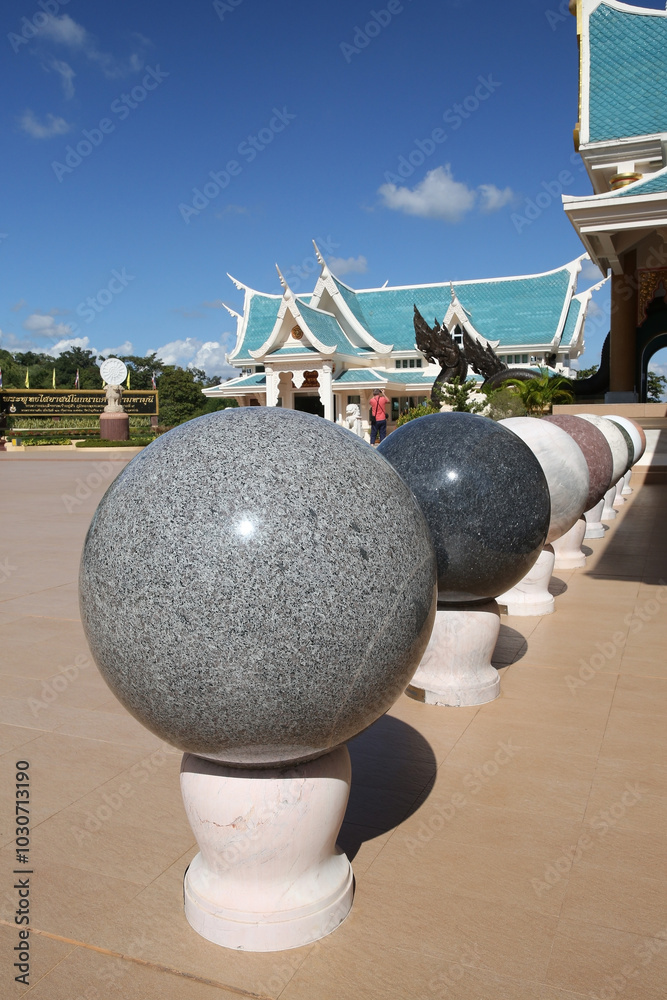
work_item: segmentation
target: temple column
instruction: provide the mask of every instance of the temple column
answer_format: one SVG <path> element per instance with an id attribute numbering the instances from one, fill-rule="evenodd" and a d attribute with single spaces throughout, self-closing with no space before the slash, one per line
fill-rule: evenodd
<path id="1" fill-rule="evenodd" d="M 265 368 L 266 380 L 266 406 L 276 407 L 278 400 L 278 388 L 279 374 L 273 371 L 273 369 Z"/>
<path id="2" fill-rule="evenodd" d="M 318 380 L 320 385 L 319 392 L 320 399 L 324 408 L 324 418 L 333 422 L 334 418 L 333 397 L 333 365 L 324 363 L 318 374 Z"/>
<path id="3" fill-rule="evenodd" d="M 610 389 L 605 398 L 605 402 L 633 402 L 637 399 L 635 382 L 637 307 L 638 297 L 637 292 L 636 251 L 631 251 L 623 257 L 624 274 L 612 274 L 611 283 Z"/>

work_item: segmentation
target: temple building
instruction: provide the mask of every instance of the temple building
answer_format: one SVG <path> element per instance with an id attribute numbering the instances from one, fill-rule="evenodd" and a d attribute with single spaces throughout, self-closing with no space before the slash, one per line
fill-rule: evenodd
<path id="1" fill-rule="evenodd" d="M 510 367 L 544 366 L 569 375 L 572 361 L 584 351 L 584 321 L 593 288 L 577 294 L 577 280 L 585 255 L 553 271 L 525 276 L 353 290 L 334 275 L 315 247 L 321 270 L 311 294 L 294 294 L 282 277 L 283 296 L 259 292 L 232 279 L 245 296 L 243 315 L 230 311 L 237 321 L 237 340 L 227 362 L 240 369 L 239 377 L 205 390 L 207 396 L 237 398 L 239 405 L 281 406 L 316 413 L 336 422 L 350 404 L 358 404 L 364 421 L 374 388 L 381 388 L 391 400 L 388 429 L 392 429 L 402 412 L 428 397 L 440 366 L 432 364 L 416 349 L 413 317 L 415 304 L 428 323 L 443 323 L 456 339 L 464 329 L 484 346 L 487 342 Z"/>
<path id="2" fill-rule="evenodd" d="M 580 55 L 579 119 L 574 131 L 575 146 L 583 158 L 594 192 L 583 197 L 563 196 L 564 209 L 591 257 L 605 275 L 611 269 L 611 322 L 606 402 L 646 402 L 647 369 L 652 356 L 667 343 L 667 129 L 667 12 L 605 0 L 571 0 L 570 9 L 576 16 Z"/>

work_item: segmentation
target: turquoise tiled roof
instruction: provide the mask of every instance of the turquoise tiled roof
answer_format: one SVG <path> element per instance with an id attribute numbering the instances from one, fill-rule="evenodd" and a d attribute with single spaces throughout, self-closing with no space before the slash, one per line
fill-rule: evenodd
<path id="1" fill-rule="evenodd" d="M 589 141 L 594 142 L 658 133 L 667 130 L 667 17 L 619 10 L 602 3 L 589 18 L 590 55 Z"/>
<path id="2" fill-rule="evenodd" d="M 419 386 L 423 383 L 425 389 L 429 388 L 434 381 L 435 375 L 426 373 L 422 369 L 380 371 L 374 368 L 348 369 L 333 381 L 334 386 L 346 384 L 358 384 L 371 382 L 412 385 L 414 384 Z"/>
<path id="3" fill-rule="evenodd" d="M 320 354 L 315 348 L 305 345 L 301 347 L 282 347 L 277 350 L 270 353 L 270 354 L 266 356 L 272 358 L 278 356 L 305 354 L 309 353 Z"/>
<path id="4" fill-rule="evenodd" d="M 614 194 L 618 197 L 632 197 L 640 195 L 646 195 L 667 192 L 667 170 L 660 172 L 657 176 L 642 182 L 636 182 L 623 188 Z"/>
<path id="5" fill-rule="evenodd" d="M 374 380 L 385 382 L 385 373 L 379 374 L 375 369 L 369 368 L 364 369 L 349 369 L 343 372 L 334 380 L 333 384 L 336 385 L 342 384 L 366 382 Z"/>
<path id="6" fill-rule="evenodd" d="M 567 317 L 560 343 L 563 346 L 570 345 L 576 328 L 577 323 L 582 307 L 581 301 L 577 298 L 573 298 L 570 303 Z"/>
<path id="7" fill-rule="evenodd" d="M 245 376 L 237 379 L 233 379 L 226 383 L 222 383 L 223 387 L 239 386 L 239 387 L 262 386 L 266 386 L 266 375 L 263 373 L 256 373 L 251 375 Z"/>
<path id="8" fill-rule="evenodd" d="M 368 350 L 362 350 L 354 346 L 344 334 L 336 319 L 331 315 L 299 302 L 299 309 L 306 324 L 319 341 L 328 346 L 333 345 L 338 352 L 349 355 L 368 354 Z"/>
<path id="9" fill-rule="evenodd" d="M 570 271 L 565 267 L 552 273 L 515 279 L 454 283 L 456 294 L 461 304 L 470 314 L 474 328 L 488 340 L 500 340 L 502 347 L 551 342 L 556 334 L 570 284 Z M 449 282 L 433 286 L 393 288 L 347 293 L 354 296 L 365 319 L 365 325 L 380 343 L 393 344 L 395 350 L 415 350 L 413 306 L 415 303 L 425 319 L 432 324 L 436 317 L 440 323 L 451 301 Z"/>
<path id="10" fill-rule="evenodd" d="M 239 354 L 233 359 L 235 363 L 244 360 L 253 361 L 248 352 L 252 350 L 258 350 L 265 342 L 273 329 L 282 299 L 278 297 L 271 297 L 258 292 L 251 296 L 248 320 L 243 342 Z"/>

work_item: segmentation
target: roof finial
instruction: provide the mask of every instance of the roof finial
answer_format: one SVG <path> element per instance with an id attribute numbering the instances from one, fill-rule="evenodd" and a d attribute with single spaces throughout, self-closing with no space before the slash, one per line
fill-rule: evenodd
<path id="1" fill-rule="evenodd" d="M 233 277 L 228 271 L 227 275 L 234 284 L 238 290 L 247 290 L 247 286 L 238 280 Z"/>
<path id="2" fill-rule="evenodd" d="M 282 273 L 278 264 L 275 264 L 279 279 L 281 284 L 283 288 L 286 297 L 293 297 L 291 290 L 288 285 Z"/>
<path id="3" fill-rule="evenodd" d="M 313 245 L 315 250 L 316 258 L 318 262 L 321 266 L 326 266 L 326 262 L 319 249 L 315 241 L 316 240 L 312 240 Z"/>
<path id="4" fill-rule="evenodd" d="M 454 290 L 453 284 L 450 280 L 450 292 L 452 304 L 454 302 L 456 298 L 456 294 Z"/>

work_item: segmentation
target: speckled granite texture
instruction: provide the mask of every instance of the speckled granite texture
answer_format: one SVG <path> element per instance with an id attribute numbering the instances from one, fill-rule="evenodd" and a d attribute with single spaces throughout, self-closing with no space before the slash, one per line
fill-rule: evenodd
<path id="1" fill-rule="evenodd" d="M 550 519 L 550 501 L 547 483 L 540 465 L 528 446 L 515 435 L 490 419 L 472 414 L 452 412 L 421 417 L 403 425 L 386 438 L 379 450 L 395 467 L 410 486 L 424 511 L 435 543 L 438 566 L 439 600 L 450 605 L 487 600 L 507 591 L 525 575 L 537 559 L 545 541 Z"/>
<path id="2" fill-rule="evenodd" d="M 227 410 L 190 421 L 160 438 L 136 457 L 106 492 L 93 518 L 84 547 L 80 575 L 81 613 L 90 648 L 109 686 L 124 705 L 149 729 L 180 749 L 235 766 L 277 766 L 318 756 L 357 734 L 387 710 L 407 685 L 429 640 L 435 612 L 435 557 L 427 525 L 410 491 L 388 463 L 359 438 L 320 417 L 263 407 Z"/>
<path id="3" fill-rule="evenodd" d="M 632 462 L 626 438 L 629 442 L 629 436 L 623 434 L 620 427 L 609 419 L 592 414 L 575 414 L 576 418 L 590 422 L 599 429 L 606 439 L 611 451 L 613 464 L 612 477 L 612 483 L 616 483 L 621 476 L 626 472 Z"/>
<path id="4" fill-rule="evenodd" d="M 610 414 L 606 417 L 627 433 L 632 443 L 633 455 L 632 465 L 636 463 L 642 455 L 646 445 L 646 439 L 640 426 L 635 422 L 622 416 L 614 414 Z"/>
<path id="5" fill-rule="evenodd" d="M 597 505 L 611 485 L 613 467 L 611 451 L 605 437 L 596 426 L 587 421 L 581 421 L 573 414 L 555 414 L 542 418 L 555 424 L 571 436 L 580 448 L 587 462 L 589 471 L 589 492 L 586 503 L 585 511 L 589 511 Z"/>
<path id="6" fill-rule="evenodd" d="M 551 543 L 568 532 L 584 512 L 589 488 L 588 466 L 581 450 L 573 438 L 560 428 L 535 417 L 522 416 L 508 418 L 500 421 L 501 425 L 519 436 L 530 448 L 542 467 L 549 488 L 551 504 L 551 516 L 546 543 Z"/>

